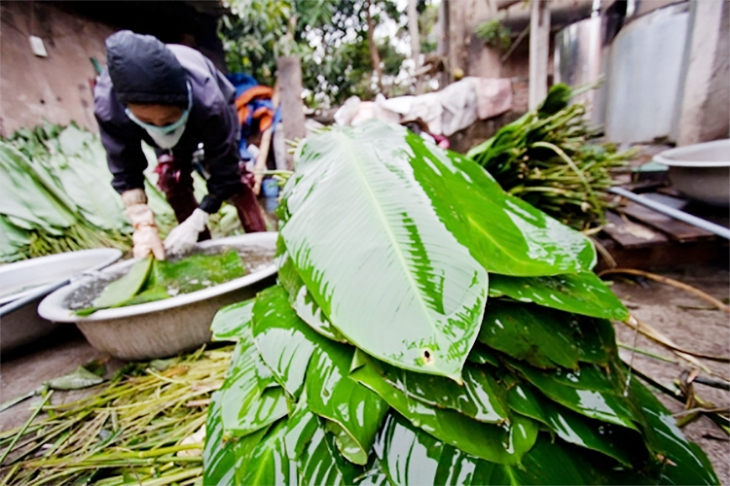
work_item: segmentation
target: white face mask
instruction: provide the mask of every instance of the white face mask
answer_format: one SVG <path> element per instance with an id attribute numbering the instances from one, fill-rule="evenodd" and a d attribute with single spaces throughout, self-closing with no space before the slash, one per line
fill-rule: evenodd
<path id="1" fill-rule="evenodd" d="M 138 125 L 142 127 L 161 149 L 171 149 L 176 146 L 185 130 L 190 110 L 192 106 L 192 91 L 188 82 L 188 95 L 189 99 L 188 108 L 184 110 L 180 118 L 175 122 L 166 126 L 160 127 L 140 121 L 128 108 L 124 111 L 130 119 Z"/>

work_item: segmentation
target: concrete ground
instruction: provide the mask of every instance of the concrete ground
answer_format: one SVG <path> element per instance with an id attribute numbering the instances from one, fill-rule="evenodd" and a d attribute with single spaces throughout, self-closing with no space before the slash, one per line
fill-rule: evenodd
<path id="1" fill-rule="evenodd" d="M 637 319 L 653 326 L 683 348 L 693 352 L 726 357 L 730 357 L 730 322 L 728 314 L 714 309 L 706 302 L 686 292 L 654 282 L 613 276 L 613 289 L 623 300 Z M 90 347 L 81 334 L 71 328 L 66 328 L 63 333 L 57 334 L 21 353 L 3 355 L 0 365 L 0 402 L 4 402 L 33 390 L 47 380 L 70 372 L 80 365 L 94 359 L 104 359 L 104 354 Z M 674 355 L 668 350 L 621 324 L 616 324 L 618 342 L 663 356 L 676 363 L 670 363 L 621 349 L 622 358 L 660 383 L 670 384 L 693 366 Z M 706 416 L 686 426 L 683 430 L 690 439 L 698 443 L 710 457 L 722 484 L 730 484 L 730 443 L 726 434 Z M 656 272 L 696 287 L 723 301 L 730 296 L 730 273 L 727 268 L 708 266 L 695 266 L 686 268 L 676 267 Z M 0 430 L 7 430 L 21 425 L 29 416 L 29 406 L 40 399 L 36 398 L 24 402 L 0 414 Z M 716 406 L 726 408 L 730 407 L 730 392 L 695 383 L 695 393 Z M 730 378 L 730 365 L 701 359 L 714 373 Z M 684 405 L 664 394 L 659 394 L 660 399 L 672 412 L 680 412 Z M 85 391 L 65 393 L 57 392 L 52 399 L 53 403 L 75 400 Z M 106 363 L 108 375 L 121 366 L 123 362 L 111 359 Z"/>

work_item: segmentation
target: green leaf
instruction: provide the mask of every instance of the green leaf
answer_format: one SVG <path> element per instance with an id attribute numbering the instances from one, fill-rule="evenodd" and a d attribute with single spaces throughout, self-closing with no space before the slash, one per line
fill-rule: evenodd
<path id="1" fill-rule="evenodd" d="M 298 397 L 301 392 L 308 364 L 318 342 L 325 338 L 320 337 L 305 324 L 290 307 L 287 292 L 279 285 L 260 292 L 253 307 L 254 318 L 253 335 L 258 350 L 263 360 L 271 369 L 278 383 L 293 397 Z"/>
<path id="2" fill-rule="evenodd" d="M 245 301 L 223 307 L 216 314 L 211 325 L 212 341 L 238 341 L 247 333 L 242 329 L 250 329 L 253 316 L 253 310 L 255 299 L 250 299 Z"/>
<path id="3" fill-rule="evenodd" d="M 497 182 L 477 163 L 457 153 L 442 150 L 410 132 L 406 137 L 412 155 L 411 160 L 414 176 L 427 193 L 432 207 L 459 242 L 470 249 L 472 255 L 491 273 L 519 276 L 535 276 L 554 275 L 591 269 L 595 265 L 596 255 L 593 245 L 586 237 L 562 224 L 525 202 L 504 192 Z M 396 142 L 387 140 L 388 147 Z"/>
<path id="4" fill-rule="evenodd" d="M 221 392 L 212 393 L 206 426 L 206 439 L 202 456 L 203 462 L 203 484 L 208 485 L 220 484 L 225 485 L 238 484 L 235 477 L 246 469 L 248 461 L 253 450 L 267 432 L 268 428 L 263 428 L 257 432 L 235 440 L 225 437 L 221 413 Z"/>
<path id="5" fill-rule="evenodd" d="M 93 301 L 92 306 L 97 309 L 115 307 L 122 305 L 127 301 L 131 300 L 143 287 L 146 281 L 152 265 L 153 257 L 149 256 L 134 264 L 125 275 L 107 285 L 99 296 Z"/>
<path id="6" fill-rule="evenodd" d="M 497 356 L 493 350 L 486 346 L 478 342 L 477 341 L 466 359 L 470 362 L 481 365 L 488 364 L 494 367 L 499 367 L 500 365 Z"/>
<path id="7" fill-rule="evenodd" d="M 500 423 L 508 421 L 507 390 L 494 379 L 489 371 L 469 363 L 464 367 L 464 385 L 459 385 L 452 380 L 442 377 L 411 372 L 393 367 L 383 363 L 371 364 L 381 375 L 388 384 L 407 396 L 418 400 L 434 407 L 452 409 L 481 422 L 494 423 Z"/>
<path id="8" fill-rule="evenodd" d="M 580 360 L 606 365 L 616 352 L 613 327 L 609 321 L 556 311 L 550 311 L 533 305 L 493 300 L 487 306 L 478 340 L 492 348 L 505 353 L 516 359 L 525 360 L 531 365 L 541 368 L 553 368 L 557 366 L 568 368 L 577 368 Z"/>
<path id="9" fill-rule="evenodd" d="M 603 453 L 615 459 L 630 468 L 632 464 L 646 458 L 646 453 L 641 436 L 625 428 L 593 420 L 559 406 L 553 402 L 537 395 L 527 386 L 523 384 L 518 384 L 509 392 L 509 406 L 515 411 L 545 424 L 562 439 L 567 442 Z"/>
<path id="10" fill-rule="evenodd" d="M 332 436 L 326 433 L 324 428 L 320 426 L 315 431 L 304 452 L 298 459 L 300 482 L 301 486 L 338 485 L 349 485 L 354 484 L 355 478 L 361 473 L 361 469 L 350 462 L 343 459 L 338 451 Z"/>
<path id="11" fill-rule="evenodd" d="M 249 330 L 249 335 L 242 339 L 236 346 L 226 378 L 221 388 L 222 396 L 222 411 L 223 423 L 226 433 L 241 437 L 255 432 L 286 416 L 288 412 L 285 394 L 282 388 L 267 388 L 263 391 L 259 388 L 256 373 L 256 367 L 261 359 L 254 345 Z"/>
<path id="12" fill-rule="evenodd" d="M 297 463 L 287 456 L 285 440 L 287 429 L 287 420 L 281 420 L 274 425 L 258 444 L 254 447 L 245 468 L 236 475 L 237 483 L 244 485 L 262 485 L 266 486 L 275 485 L 288 485 L 293 486 L 298 485 Z"/>
<path id="13" fill-rule="evenodd" d="M 96 385 L 105 381 L 102 377 L 95 374 L 88 370 L 83 366 L 79 366 L 76 370 L 66 375 L 52 379 L 48 383 L 50 388 L 58 390 L 77 390 Z"/>
<path id="14" fill-rule="evenodd" d="M 194 254 L 178 260 L 154 260 L 146 288 L 161 287 L 169 290 L 173 289 L 183 294 L 192 292 L 230 281 L 245 275 L 245 270 L 240 256 L 235 250 L 230 250 L 218 255 Z"/>
<path id="15" fill-rule="evenodd" d="M 487 275 L 484 269 L 443 224 L 422 187 L 414 178 L 403 130 L 396 130 L 385 124 L 365 124 L 360 126 L 335 129 L 313 137 L 307 142 L 297 163 L 298 176 L 291 179 L 286 201 L 291 215 L 281 230 L 288 251 L 301 278 L 326 317 L 348 340 L 368 353 L 388 363 L 415 371 L 446 376 L 459 381 L 463 364 L 476 336 L 486 300 Z M 337 235 L 337 245 L 320 245 L 322 235 Z"/>
<path id="16" fill-rule="evenodd" d="M 540 305 L 568 312 L 600 318 L 624 321 L 629 317 L 628 311 L 620 301 L 606 285 L 593 272 L 581 272 L 574 274 L 568 274 L 551 277 L 519 278 L 500 275 L 492 275 L 490 291 L 490 297 L 498 297 L 504 295 L 522 302 L 533 302 Z"/>
<path id="17" fill-rule="evenodd" d="M 660 484 L 720 484 L 710 462 L 704 452 L 696 445 L 685 438 L 670 413 L 648 389 L 635 378 L 630 383 L 630 397 L 637 402 L 646 417 L 647 427 L 645 431 L 648 445 L 654 452 L 662 454 L 668 461 L 662 461 Z"/>
<path id="18" fill-rule="evenodd" d="M 363 465 L 367 463 L 367 457 L 377 432 L 389 408 L 385 401 L 366 387 L 348 378 L 349 371 L 353 355 L 353 348 L 319 338 L 320 340 L 308 367 L 305 385 L 309 409 L 316 414 L 334 422 L 345 431 L 350 440 L 345 437 L 339 439 L 340 450 L 350 461 Z"/>
<path id="19" fill-rule="evenodd" d="M 516 415 L 509 427 L 494 425 L 476 421 L 456 411 L 434 407 L 417 400 L 412 400 L 387 383 L 378 373 L 372 365 L 366 364 L 353 371 L 350 376 L 378 393 L 391 406 L 415 425 L 437 438 L 467 453 L 486 460 L 503 464 L 518 464 L 523 454 L 532 447 L 537 435 L 536 422 Z"/>
<path id="20" fill-rule="evenodd" d="M 572 410 L 588 417 L 639 431 L 636 423 L 642 423 L 642 417 L 636 415 L 628 401 L 609 379 L 606 375 L 598 372 L 588 365 L 576 371 L 564 372 L 560 370 L 551 373 L 538 370 L 526 364 L 510 360 L 509 366 L 517 370 L 532 384 L 550 399 Z"/>

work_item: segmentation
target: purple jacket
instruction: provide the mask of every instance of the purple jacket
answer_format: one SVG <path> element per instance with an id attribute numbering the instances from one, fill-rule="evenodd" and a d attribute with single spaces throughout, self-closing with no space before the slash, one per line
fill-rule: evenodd
<path id="1" fill-rule="evenodd" d="M 185 130 L 177 145 L 171 151 L 177 163 L 190 164 L 199 143 L 204 143 L 205 164 L 210 176 L 207 183 L 209 193 L 200 204 L 200 208 L 209 213 L 218 212 L 222 202 L 230 197 L 240 188 L 239 151 L 240 126 L 234 104 L 235 90 L 230 83 L 203 54 L 187 46 L 167 44 L 187 73 L 187 78 L 192 88 L 193 102 Z M 94 91 L 94 110 L 100 129 L 102 142 L 106 150 L 109 168 L 113 175 L 112 185 L 119 193 L 136 188 L 144 188 L 144 171 L 148 165 L 141 146 L 142 140 L 157 150 L 158 154 L 163 152 L 144 130 L 127 117 L 124 105 L 118 101 L 107 68 L 100 75 Z"/>

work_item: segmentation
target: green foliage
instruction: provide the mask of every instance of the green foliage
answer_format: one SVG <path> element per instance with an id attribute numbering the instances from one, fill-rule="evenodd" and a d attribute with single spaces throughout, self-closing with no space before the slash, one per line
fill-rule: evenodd
<path id="1" fill-rule="evenodd" d="M 493 20 L 479 24 L 475 30 L 476 36 L 490 46 L 500 50 L 505 51 L 512 45 L 511 34 L 511 29 L 508 27 L 503 25 L 499 19 L 493 19 Z"/>
<path id="2" fill-rule="evenodd" d="M 367 9 L 372 3 L 373 21 L 376 26 L 388 18 L 399 21 L 401 14 L 392 0 L 372 0 L 371 2 L 355 0 L 228 0 L 233 14 L 222 17 L 219 32 L 226 54 L 226 60 L 229 71 L 251 73 L 260 83 L 274 86 L 277 56 L 296 55 L 301 57 L 303 85 L 309 91 L 308 104 L 340 104 L 353 94 L 369 100 L 377 93 L 378 86 L 373 80 L 373 67 L 367 37 Z M 385 38 L 376 41 L 386 78 L 384 90 L 392 89 L 392 79 L 398 74 L 405 56 L 397 51 L 391 39 Z"/>
<path id="3" fill-rule="evenodd" d="M 209 433 L 203 460 L 207 479 L 232 484 L 368 484 L 391 485 L 426 484 L 718 484 L 704 453 L 682 436 L 669 413 L 636 379 L 628 380 L 626 367 L 620 362 L 611 323 L 594 316 L 625 316 L 623 306 L 605 288 L 593 295 L 599 285 L 584 275 L 594 260 L 581 245 L 567 245 L 561 254 L 549 238 L 535 238 L 548 218 L 526 204 L 516 205 L 476 163 L 414 140 L 402 128 L 371 122 L 355 128 L 332 129 L 307 141 L 300 151 L 297 170 L 285 187 L 282 230 L 279 246 L 280 284 L 258 293 L 251 313 L 247 303 L 221 309 L 213 324 L 213 335 L 237 336 L 239 353 L 264 363 L 268 371 L 249 364 L 245 374 L 236 359 L 222 387 L 251 390 L 246 399 L 218 397 L 209 414 Z M 462 201 L 480 191 L 488 193 L 489 208 L 469 206 Z M 273 415 L 269 395 L 284 395 L 288 404 Z M 225 417 L 247 418 L 247 428 L 242 432 Z M 498 220 L 504 211 L 512 218 L 512 228 Z M 476 219 L 480 230 L 462 239 Z M 490 282 L 508 278 L 492 293 Z M 577 233 L 556 223 L 566 237 Z M 523 276 L 526 269 L 546 276 Z"/>
<path id="4" fill-rule="evenodd" d="M 585 106 L 581 104 L 568 104 L 573 92 L 566 84 L 558 84 L 551 87 L 545 100 L 538 108 L 529 112 L 517 120 L 503 127 L 490 139 L 470 150 L 467 155 L 488 170 L 507 192 L 526 201 L 572 227 L 579 229 L 587 229 L 603 221 L 605 210 L 613 205 L 606 190 L 613 185 L 612 172 L 616 169 L 625 166 L 628 160 L 634 155 L 633 151 L 618 152 L 613 144 L 599 144 L 596 140 L 598 134 L 596 130 L 589 127 L 585 117 Z"/>

